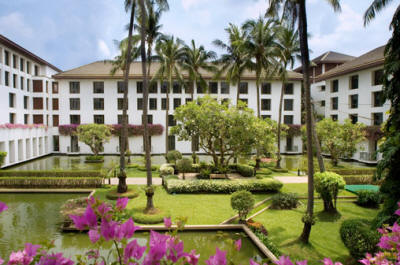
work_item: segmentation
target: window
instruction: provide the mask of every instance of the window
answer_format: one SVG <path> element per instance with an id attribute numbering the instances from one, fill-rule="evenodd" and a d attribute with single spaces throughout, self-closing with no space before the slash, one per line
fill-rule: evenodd
<path id="1" fill-rule="evenodd" d="M 43 108 L 43 98 L 39 97 L 34 97 L 33 100 L 33 109 L 36 110 L 42 110 Z"/>
<path id="2" fill-rule="evenodd" d="M 271 109 L 271 99 L 261 99 L 261 110 L 268 111 L 272 110 Z"/>
<path id="3" fill-rule="evenodd" d="M 117 93 L 124 93 L 124 89 L 125 85 L 124 81 L 118 81 L 117 84 Z"/>
<path id="4" fill-rule="evenodd" d="M 52 109 L 55 110 L 59 110 L 59 99 L 57 98 L 53 98 L 52 101 Z"/>
<path id="5" fill-rule="evenodd" d="M 383 69 L 379 69 L 379 70 L 373 72 L 373 84 L 374 86 L 378 85 L 382 85 L 383 83 L 384 78 L 384 74 Z"/>
<path id="6" fill-rule="evenodd" d="M 11 93 L 9 93 L 9 107 L 11 108 L 15 108 L 15 94 Z"/>
<path id="7" fill-rule="evenodd" d="M 5 71 L 5 86 L 9 86 L 9 72 Z"/>
<path id="8" fill-rule="evenodd" d="M 94 98 L 93 101 L 93 109 L 96 110 L 104 110 L 104 98 Z"/>
<path id="9" fill-rule="evenodd" d="M 70 94 L 79 94 L 80 92 L 80 82 L 73 82 L 75 81 L 69 83 L 70 87 Z"/>
<path id="10" fill-rule="evenodd" d="M 123 110 L 123 100 L 125 99 L 121 98 L 118 98 L 117 100 L 117 104 L 118 110 Z M 127 101 L 127 109 L 129 109 L 128 105 L 129 101 Z"/>
<path id="11" fill-rule="evenodd" d="M 24 90 L 24 83 L 25 85 L 24 77 L 21 76 L 20 79 L 20 89 L 23 90 Z"/>
<path id="12" fill-rule="evenodd" d="M 338 92 L 339 88 L 339 81 L 337 80 L 333 80 L 331 83 L 331 92 L 333 93 Z"/>
<path id="13" fill-rule="evenodd" d="M 268 119 L 266 118 L 271 119 L 271 115 L 261 115 L 262 120 L 263 119 Z"/>
<path id="14" fill-rule="evenodd" d="M 39 68 L 36 64 L 34 67 L 34 74 L 35 76 L 39 76 Z"/>
<path id="15" fill-rule="evenodd" d="M 173 135 L 169 135 L 168 138 L 168 150 L 175 150 L 176 146 L 175 148 L 175 136 Z"/>
<path id="16" fill-rule="evenodd" d="M 46 98 L 46 110 L 50 109 L 49 108 L 49 100 L 50 99 Z"/>
<path id="17" fill-rule="evenodd" d="M 333 121 L 337 121 L 338 119 L 338 115 L 334 114 L 335 115 L 331 115 L 331 118 Z"/>
<path id="18" fill-rule="evenodd" d="M 14 53 L 12 56 L 13 64 L 13 68 L 15 68 L 16 70 L 17 66 L 17 57 Z"/>
<path id="19" fill-rule="evenodd" d="M 181 99 L 179 98 L 175 98 L 173 99 L 174 109 L 177 109 L 180 105 L 181 107 Z"/>
<path id="20" fill-rule="evenodd" d="M 167 108 L 167 99 L 166 98 L 162 98 L 161 104 L 161 108 L 162 110 L 166 110 Z"/>
<path id="21" fill-rule="evenodd" d="M 185 89 L 185 93 L 188 94 L 194 93 L 193 92 L 193 82 L 187 82 L 184 89 Z"/>
<path id="22" fill-rule="evenodd" d="M 59 126 L 59 115 L 53 115 L 53 127 L 55 127 Z"/>
<path id="23" fill-rule="evenodd" d="M 54 135 L 53 138 L 53 150 L 54 152 L 58 152 L 60 151 L 59 142 L 59 137 L 58 135 Z"/>
<path id="24" fill-rule="evenodd" d="M 9 116 L 9 123 L 11 124 L 15 124 L 15 123 L 16 117 L 15 119 L 16 114 L 14 113 L 10 113 Z"/>
<path id="25" fill-rule="evenodd" d="M 153 82 L 149 84 L 149 93 L 153 94 L 157 94 L 158 92 L 158 84 L 157 82 Z"/>
<path id="26" fill-rule="evenodd" d="M 166 94 L 168 90 L 169 84 L 167 82 L 163 82 L 161 86 L 161 92 L 162 94 Z"/>
<path id="27" fill-rule="evenodd" d="M 173 85 L 173 93 L 176 94 L 180 94 L 182 93 L 182 89 L 181 85 L 177 82 L 174 82 Z"/>
<path id="28" fill-rule="evenodd" d="M 93 82 L 93 93 L 96 94 L 103 94 L 104 92 L 104 82 L 95 82 L 97 81 Z"/>
<path id="29" fill-rule="evenodd" d="M 373 113 L 372 115 L 373 121 L 373 125 L 379 126 L 380 125 L 383 123 L 383 113 Z"/>
<path id="30" fill-rule="evenodd" d="M 24 71 L 24 59 L 22 58 L 20 58 L 20 71 Z"/>
<path id="31" fill-rule="evenodd" d="M 372 94 L 373 102 L 373 106 L 376 107 L 382 107 L 385 101 L 384 98 L 383 92 L 381 91 L 376 91 L 378 92 L 373 92 Z"/>
<path id="32" fill-rule="evenodd" d="M 320 105 L 321 107 L 325 107 L 325 100 L 321 100 L 323 101 L 320 101 Z"/>
<path id="33" fill-rule="evenodd" d="M 293 83 L 286 83 L 284 87 L 284 94 L 287 95 L 293 95 L 294 93 Z"/>
<path id="34" fill-rule="evenodd" d="M 38 93 L 44 92 L 43 91 L 43 84 L 42 80 L 33 80 L 33 92 Z"/>
<path id="35" fill-rule="evenodd" d="M 142 110 L 143 108 L 143 98 L 137 98 L 137 108 L 138 110 Z"/>
<path id="36" fill-rule="evenodd" d="M 29 114 L 24 114 L 24 124 L 29 124 Z"/>
<path id="37" fill-rule="evenodd" d="M 157 110 L 157 99 L 155 98 L 150 98 L 149 101 L 149 109 L 152 110 Z"/>
<path id="38" fill-rule="evenodd" d="M 189 104 L 187 103 L 194 101 L 190 98 L 186 98 L 185 100 L 185 104 Z"/>
<path id="39" fill-rule="evenodd" d="M 54 94 L 58 94 L 59 91 L 58 82 L 52 82 L 52 93 Z"/>
<path id="40" fill-rule="evenodd" d="M 148 124 L 153 124 L 153 115 L 147 115 L 147 120 Z M 143 117 L 144 117 L 142 114 L 142 124 L 144 124 L 144 122 Z"/>
<path id="41" fill-rule="evenodd" d="M 104 124 L 104 115 L 94 115 L 94 123 L 97 124 Z"/>
<path id="42" fill-rule="evenodd" d="M 203 94 L 205 92 L 205 88 L 202 86 L 200 82 L 198 82 L 197 85 L 197 94 Z"/>
<path id="43" fill-rule="evenodd" d="M 137 88 L 136 86 L 137 90 L 137 94 L 139 94 L 143 93 L 143 82 L 139 81 L 137 83 Z"/>
<path id="44" fill-rule="evenodd" d="M 176 120 L 174 119 L 174 115 L 168 115 L 168 126 L 175 126 L 176 124 Z"/>
<path id="45" fill-rule="evenodd" d="M 44 122 L 43 115 L 33 115 L 33 123 L 36 124 L 43 124 Z"/>
<path id="46" fill-rule="evenodd" d="M 28 109 L 29 101 L 29 97 L 28 96 L 24 96 L 24 109 Z"/>
<path id="47" fill-rule="evenodd" d="M 248 104 L 248 99 L 240 99 L 238 100 L 244 103 L 247 108 Z"/>
<path id="48" fill-rule="evenodd" d="M 284 115 L 284 124 L 293 124 L 293 115 Z"/>
<path id="49" fill-rule="evenodd" d="M 4 51 L 5 59 L 5 65 L 9 66 L 10 64 L 9 52 L 6 50 Z"/>
<path id="50" fill-rule="evenodd" d="M 284 110 L 287 111 L 293 111 L 293 104 L 294 100 L 292 99 L 284 99 Z"/>
<path id="51" fill-rule="evenodd" d="M 262 83 L 261 92 L 261 94 L 271 94 L 271 83 Z"/>
<path id="52" fill-rule="evenodd" d="M 70 124 L 80 124 L 80 115 L 70 115 Z"/>
<path id="53" fill-rule="evenodd" d="M 70 110 L 80 110 L 80 99 L 78 98 L 70 98 Z"/>
<path id="54" fill-rule="evenodd" d="M 230 92 L 230 87 L 229 83 L 225 82 L 221 82 L 221 94 L 229 94 Z"/>
<path id="55" fill-rule="evenodd" d="M 239 93 L 242 94 L 248 94 L 248 83 L 246 82 L 241 82 L 239 86 Z"/>
<path id="56" fill-rule="evenodd" d="M 30 62 L 28 60 L 26 63 L 26 69 L 28 74 L 30 74 L 31 70 L 30 68 L 31 68 Z"/>
<path id="57" fill-rule="evenodd" d="M 351 95 L 350 98 L 350 108 L 353 109 L 358 108 L 358 94 L 354 95 Z"/>
<path id="58" fill-rule="evenodd" d="M 331 109 L 334 110 L 338 110 L 338 97 L 333 97 L 335 98 L 331 98 Z"/>
<path id="59" fill-rule="evenodd" d="M 358 81 L 358 75 L 353 75 L 355 76 L 351 76 L 350 79 L 350 89 L 358 89 L 359 86 Z"/>
<path id="60" fill-rule="evenodd" d="M 211 95 L 212 94 L 218 94 L 218 82 L 209 82 L 209 87 Z"/>
<path id="61" fill-rule="evenodd" d="M 13 74 L 13 88 L 17 88 L 17 75 L 15 74 Z"/>
<path id="62" fill-rule="evenodd" d="M 356 114 L 351 114 L 350 113 L 349 118 L 353 124 L 356 124 L 358 121 L 358 115 Z"/>
<path id="63" fill-rule="evenodd" d="M 27 79 L 26 82 L 27 91 L 29 92 L 30 90 L 30 79 Z"/>
<path id="64" fill-rule="evenodd" d="M 118 118 L 118 124 L 122 124 L 122 119 L 123 115 L 118 115 L 117 120 Z M 127 114 L 127 120 L 129 124 L 129 117 Z"/>
<path id="65" fill-rule="evenodd" d="M 320 88 L 320 90 L 321 92 L 326 90 L 326 86 L 324 85 L 323 84 Z"/>

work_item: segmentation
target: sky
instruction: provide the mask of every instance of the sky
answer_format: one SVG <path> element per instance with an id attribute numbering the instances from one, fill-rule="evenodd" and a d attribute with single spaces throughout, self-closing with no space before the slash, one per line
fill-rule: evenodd
<path id="1" fill-rule="evenodd" d="M 119 53 L 113 41 L 123 39 L 128 35 L 125 26 L 129 21 L 129 17 L 125 12 L 123 4 L 124 0 L 0 0 L 0 33 L 25 48 L 65 71 L 95 61 L 113 58 Z M 307 0 L 308 30 L 310 35 L 309 40 L 309 45 L 312 52 L 310 56 L 314 58 L 327 51 L 334 51 L 357 56 L 385 44 L 390 37 L 389 25 L 398 1 L 395 1 L 380 13 L 367 27 L 363 27 L 363 14 L 372 0 L 341 0 L 342 12 L 336 13 L 324 0 Z M 249 19 L 255 19 L 264 14 L 268 6 L 268 0 L 169 0 L 170 10 L 163 14 L 161 22 L 163 26 L 162 31 L 167 34 L 172 34 L 188 43 L 193 39 L 199 44 L 204 45 L 207 49 L 216 51 L 219 55 L 223 52 L 212 45 L 212 41 L 216 39 L 226 40 L 225 29 L 230 22 L 239 25 Z"/>

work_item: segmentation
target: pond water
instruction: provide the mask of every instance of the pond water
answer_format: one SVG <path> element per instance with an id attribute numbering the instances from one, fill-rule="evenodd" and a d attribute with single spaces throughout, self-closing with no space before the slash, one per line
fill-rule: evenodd
<path id="1" fill-rule="evenodd" d="M 8 257 L 12 250 L 23 249 L 25 241 L 35 244 L 39 244 L 45 241 L 54 241 L 55 246 L 55 251 L 63 251 L 67 257 L 73 258 L 76 254 L 85 252 L 90 249 L 91 244 L 86 234 L 82 233 L 60 233 L 60 220 L 59 207 L 67 200 L 73 198 L 81 197 L 83 194 L 0 194 L 0 201 L 5 202 L 9 206 L 8 210 L 0 214 L 0 257 Z M 247 264 L 250 258 L 260 259 L 263 255 L 244 234 L 235 232 L 223 233 L 222 232 L 184 232 L 180 233 L 180 237 L 184 242 L 186 251 L 196 249 L 201 255 L 201 261 L 203 261 L 211 255 L 215 254 L 215 247 L 225 250 L 229 250 L 229 245 L 225 242 L 229 238 L 235 239 L 242 238 L 242 248 L 240 252 L 235 254 L 234 258 L 238 263 Z M 140 232 L 135 235 L 141 245 L 147 245 L 148 232 Z"/>

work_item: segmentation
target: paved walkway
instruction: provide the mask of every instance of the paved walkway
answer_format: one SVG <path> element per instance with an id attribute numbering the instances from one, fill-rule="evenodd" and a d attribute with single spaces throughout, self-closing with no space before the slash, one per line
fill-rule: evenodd
<path id="1" fill-rule="evenodd" d="M 278 180 L 285 184 L 294 183 L 308 183 L 308 178 L 307 176 L 303 176 L 299 177 L 295 176 L 291 177 L 292 176 L 287 177 L 281 176 L 276 176 L 274 177 L 277 181 Z"/>

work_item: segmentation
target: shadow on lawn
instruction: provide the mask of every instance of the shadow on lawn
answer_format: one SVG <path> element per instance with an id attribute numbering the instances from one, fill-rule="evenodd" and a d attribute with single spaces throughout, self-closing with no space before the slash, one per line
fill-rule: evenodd
<path id="1" fill-rule="evenodd" d="M 338 211 L 330 212 L 322 211 L 315 214 L 315 215 L 318 219 L 318 221 L 323 222 L 335 222 L 341 219 L 342 216 L 340 212 Z"/>

